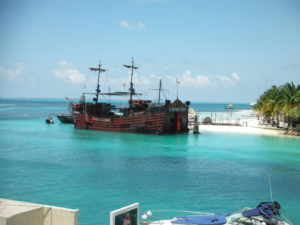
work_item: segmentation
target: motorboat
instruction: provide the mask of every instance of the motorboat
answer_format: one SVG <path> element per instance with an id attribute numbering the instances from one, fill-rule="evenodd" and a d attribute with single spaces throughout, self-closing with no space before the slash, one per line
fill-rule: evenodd
<path id="1" fill-rule="evenodd" d="M 143 221 L 142 222 L 143 224 L 154 225 L 293 225 L 287 218 L 282 215 L 280 211 L 281 207 L 278 202 L 274 201 L 275 202 L 262 202 L 258 204 L 256 208 L 245 208 L 237 212 L 231 213 L 215 214 L 203 213 L 200 215 L 195 215 L 174 217 L 173 219 L 160 220 L 156 221 L 146 221 L 148 217 L 152 216 L 152 211 L 147 211 L 142 217 Z"/>

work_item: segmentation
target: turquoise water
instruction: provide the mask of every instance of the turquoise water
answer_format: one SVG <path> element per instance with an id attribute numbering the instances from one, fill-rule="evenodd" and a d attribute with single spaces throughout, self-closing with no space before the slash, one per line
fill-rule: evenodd
<path id="1" fill-rule="evenodd" d="M 74 129 L 72 125 L 62 124 L 57 121 L 52 125 L 47 125 L 44 121 L 48 113 L 65 111 L 65 102 L 46 101 L 0 100 L 0 196 L 4 198 L 80 209 L 79 225 L 107 225 L 109 221 L 109 212 L 113 210 L 135 202 L 141 203 L 141 211 L 160 209 L 171 209 L 218 212 L 234 211 L 245 206 L 255 207 L 259 202 L 270 200 L 268 174 L 271 175 L 273 198 L 280 202 L 289 218 L 296 224 L 300 224 L 299 214 L 300 210 L 300 138 L 214 133 L 207 132 L 200 135 L 169 135 L 163 136 L 106 132 Z M 171 213 L 154 214 L 153 219 L 157 216 L 171 216 Z"/>

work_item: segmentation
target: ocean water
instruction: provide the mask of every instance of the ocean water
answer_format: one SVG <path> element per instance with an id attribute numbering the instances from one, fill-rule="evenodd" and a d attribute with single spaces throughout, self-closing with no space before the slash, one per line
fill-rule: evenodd
<path id="1" fill-rule="evenodd" d="M 296 224 L 300 224 L 299 214 L 300 210 L 300 137 L 276 137 L 270 136 L 205 132 L 200 135 L 189 134 L 181 135 L 149 135 L 73 129 L 73 125 L 61 124 L 57 119 L 53 125 L 45 124 L 48 113 L 60 113 L 66 111 L 66 103 L 61 100 L 0 99 L 0 197 L 11 199 L 78 209 L 80 210 L 79 225 L 107 225 L 109 221 L 109 212 L 132 203 L 139 202 L 141 213 L 149 209 L 154 211 L 152 220 L 182 214 L 169 212 L 154 212 L 161 209 L 202 211 L 219 213 L 235 211 L 245 206 L 254 207 L 261 201 L 271 200 L 269 180 L 270 174 L 273 199 L 280 202 L 286 215 Z M 197 103 L 192 106 L 199 112 L 223 112 L 225 103 Z M 242 110 L 249 109 L 248 104 L 239 104 Z"/>

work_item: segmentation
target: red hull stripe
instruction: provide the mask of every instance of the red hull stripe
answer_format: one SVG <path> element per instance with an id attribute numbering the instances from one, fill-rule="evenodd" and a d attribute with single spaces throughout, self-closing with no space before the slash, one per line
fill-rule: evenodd
<path id="1" fill-rule="evenodd" d="M 96 118 L 91 116 L 87 116 L 83 114 L 75 114 L 75 127 L 84 129 L 86 128 L 99 130 L 120 131 L 129 131 L 134 130 L 138 128 L 145 128 L 151 131 L 151 130 L 155 131 L 163 128 L 165 113 L 158 113 L 154 114 L 146 115 L 142 115 L 131 117 L 108 118 Z"/>

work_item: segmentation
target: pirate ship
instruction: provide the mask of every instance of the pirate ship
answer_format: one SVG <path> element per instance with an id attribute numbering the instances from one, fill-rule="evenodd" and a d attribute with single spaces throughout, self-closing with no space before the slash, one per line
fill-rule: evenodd
<path id="1" fill-rule="evenodd" d="M 100 62 L 98 67 L 89 68 L 92 71 L 98 72 L 97 86 L 94 95 L 93 102 L 87 102 L 84 93 L 78 104 L 73 104 L 73 108 L 74 124 L 75 128 L 84 129 L 90 129 L 108 131 L 130 132 L 147 133 L 167 134 L 176 133 L 184 133 L 188 132 L 188 109 L 190 104 L 189 100 L 184 103 L 177 98 L 174 102 L 166 99 L 164 103 L 160 103 L 160 99 L 155 103 L 149 100 L 141 100 L 136 98 L 139 94 L 135 92 L 133 81 L 134 70 L 139 69 L 134 64 L 133 58 L 131 64 L 132 65 L 122 65 L 131 70 L 130 87 L 128 92 L 122 92 L 102 93 L 100 89 L 100 75 L 106 71 L 106 70 L 102 68 Z M 104 102 L 99 102 L 99 96 L 106 95 L 116 96 L 129 95 L 128 107 L 117 107 L 114 105 Z M 161 84 L 160 82 L 159 94 L 161 90 Z"/>

